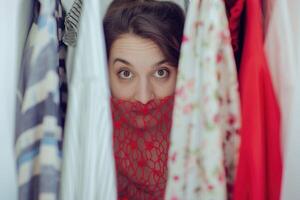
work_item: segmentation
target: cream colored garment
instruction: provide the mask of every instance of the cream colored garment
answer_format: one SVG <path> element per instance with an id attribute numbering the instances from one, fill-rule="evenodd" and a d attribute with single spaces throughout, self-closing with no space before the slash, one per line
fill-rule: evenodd
<path id="1" fill-rule="evenodd" d="M 74 55 L 74 61 L 69 63 L 68 74 L 68 82 L 69 92 L 64 144 L 63 165 L 61 191 L 61 199 L 64 200 L 112 200 L 116 199 L 116 191 L 115 168 L 112 147 L 112 130 L 110 104 L 110 95 L 108 83 L 108 79 L 104 39 L 101 20 L 101 3 L 97 0 L 84 0 L 79 30 L 79 35 Z"/>
<path id="2" fill-rule="evenodd" d="M 188 11 L 186 20 L 178 72 L 173 119 L 173 125 L 171 133 L 171 143 L 169 152 L 168 171 L 169 169 L 166 197 L 167 200 L 195 200 L 199 199 L 208 200 L 225 200 L 231 193 L 227 193 L 226 186 L 233 184 L 236 157 L 239 144 L 239 138 L 237 131 L 240 122 L 239 101 L 236 72 L 226 14 L 223 0 L 196 0 L 191 2 Z"/>
<path id="3" fill-rule="evenodd" d="M 286 200 L 297 200 L 300 196 L 300 192 L 299 188 L 300 184 L 300 119 L 300 86 L 299 82 L 300 72 L 300 20 L 300 0 L 277 0 L 273 2 L 274 7 L 270 18 L 269 25 L 266 36 L 265 47 L 273 82 L 274 88 L 278 98 L 281 110 L 282 124 L 281 135 L 282 133 L 283 153 L 284 160 L 281 199 Z"/>

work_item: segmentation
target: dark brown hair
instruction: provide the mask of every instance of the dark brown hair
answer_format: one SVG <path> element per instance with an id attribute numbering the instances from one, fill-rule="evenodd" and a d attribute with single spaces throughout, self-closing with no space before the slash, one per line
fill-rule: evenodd
<path id="1" fill-rule="evenodd" d="M 114 0 L 110 5 L 107 11 L 103 22 L 107 53 L 109 58 L 109 52 L 114 41 L 123 34 L 130 33 L 152 41 L 158 45 L 169 63 L 175 66 L 178 66 L 178 62 L 180 49 L 184 23 L 184 12 L 177 4 L 165 1 L 161 2 L 153 0 Z"/>

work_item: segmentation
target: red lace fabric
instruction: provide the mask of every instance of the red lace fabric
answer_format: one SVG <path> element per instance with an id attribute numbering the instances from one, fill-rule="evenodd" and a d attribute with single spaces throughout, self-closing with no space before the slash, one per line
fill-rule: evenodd
<path id="1" fill-rule="evenodd" d="M 114 130 L 113 139 L 117 173 L 118 193 L 119 199 L 128 199 L 133 200 L 152 199 L 154 200 L 163 199 L 167 180 L 167 162 L 169 143 L 169 136 L 172 123 L 172 114 L 174 102 L 174 96 L 170 96 L 163 99 L 157 100 L 153 100 L 146 104 L 121 100 L 112 98 L 112 107 Z"/>

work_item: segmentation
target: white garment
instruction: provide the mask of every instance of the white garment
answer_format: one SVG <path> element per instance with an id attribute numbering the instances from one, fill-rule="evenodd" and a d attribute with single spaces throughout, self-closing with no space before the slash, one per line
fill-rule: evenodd
<path id="1" fill-rule="evenodd" d="M 99 0 L 85 0 L 83 6 L 79 30 L 79 35 L 74 56 L 74 64 L 66 71 L 69 75 L 68 87 L 69 87 L 68 107 L 65 130 L 62 179 L 61 190 L 61 199 L 64 200 L 90 200 L 107 199 L 112 200 L 116 199 L 116 186 L 115 169 L 112 146 L 112 127 L 111 122 L 110 99 L 104 39 L 101 23 L 101 6 Z"/>
<path id="2" fill-rule="evenodd" d="M 300 20 L 300 15 L 299 11 L 300 7 L 300 0 L 275 0 L 266 37 L 265 47 L 273 82 L 274 88 L 278 98 L 281 110 L 282 124 L 282 130 L 281 128 L 283 147 L 283 158 L 284 162 L 283 167 L 282 192 L 281 197 L 284 200 L 294 200 L 299 199 L 300 193 L 299 187 L 300 185 L 300 173 L 299 169 L 300 165 L 300 124 L 300 86 L 299 82 L 300 72 Z"/>

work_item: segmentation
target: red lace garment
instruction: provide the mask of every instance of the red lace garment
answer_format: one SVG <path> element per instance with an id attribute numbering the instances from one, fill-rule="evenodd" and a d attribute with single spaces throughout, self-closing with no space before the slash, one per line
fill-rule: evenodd
<path id="1" fill-rule="evenodd" d="M 153 100 L 146 104 L 138 102 L 132 102 L 112 98 L 112 107 L 114 130 L 113 139 L 117 173 L 118 193 L 119 199 L 141 200 L 145 199 L 150 200 L 158 200 L 164 198 L 167 176 L 167 162 L 169 143 L 169 136 L 172 123 L 172 114 L 174 98 L 172 95 L 163 99 L 157 100 Z"/>

